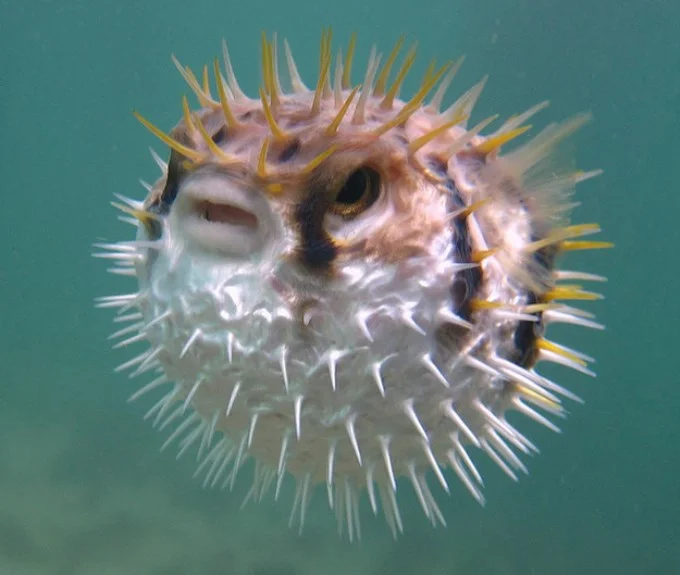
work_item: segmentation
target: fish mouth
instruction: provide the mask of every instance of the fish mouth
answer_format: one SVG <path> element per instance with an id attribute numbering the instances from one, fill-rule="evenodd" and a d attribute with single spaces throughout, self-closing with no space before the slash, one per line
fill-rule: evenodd
<path id="1" fill-rule="evenodd" d="M 196 199 L 193 203 L 192 210 L 194 214 L 209 222 L 220 224 L 226 224 L 244 227 L 253 230 L 257 229 L 258 225 L 258 220 L 255 214 L 237 205 L 230 203 L 217 202 L 212 200 L 204 199 Z"/>
<path id="2" fill-rule="evenodd" d="M 237 181 L 222 174 L 207 173 L 193 175 L 181 185 L 176 206 L 176 222 L 180 229 L 206 248 L 240 257 L 246 257 L 262 251 L 271 241 L 271 234 L 276 232 L 276 217 L 266 198 L 261 194 Z"/>

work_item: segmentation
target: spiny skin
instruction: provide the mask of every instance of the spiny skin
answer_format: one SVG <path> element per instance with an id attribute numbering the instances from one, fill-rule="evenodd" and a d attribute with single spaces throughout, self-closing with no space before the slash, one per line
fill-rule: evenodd
<path id="1" fill-rule="evenodd" d="M 359 535 L 358 497 L 365 488 L 374 511 L 381 506 L 393 534 L 403 529 L 395 494 L 400 476 L 411 482 L 429 520 L 445 523 L 425 477 L 433 475 L 448 493 L 444 468 L 451 467 L 474 497 L 482 503 L 481 478 L 469 454 L 470 448 L 485 451 L 510 477 L 526 469 L 515 452 L 531 453 L 535 445 L 507 422 L 505 413 L 514 409 L 553 429 L 557 429 L 535 407 L 561 416 L 560 396 L 576 397 L 534 370 L 540 360 L 557 362 L 589 374 L 586 357 L 543 338 L 547 323 L 565 322 L 600 328 L 586 313 L 556 301 L 600 297 L 559 280 L 602 280 L 598 276 L 556 270 L 556 259 L 564 250 L 608 247 L 603 243 L 572 239 L 598 231 L 597 225 L 568 225 L 568 197 L 574 184 L 592 174 L 554 170 L 553 147 L 583 123 L 584 117 L 549 127 L 532 141 L 503 156 L 497 149 L 526 129 L 520 125 L 543 105 L 510 120 L 488 138 L 477 135 L 487 121 L 470 130 L 465 124 L 484 83 L 472 88 L 444 113 L 438 108 L 452 73 L 431 67 L 413 99 L 402 101 L 396 95 L 414 56 L 410 52 L 390 89 L 386 84 L 393 58 L 381 70 L 379 57 L 372 53 L 361 89 L 349 85 L 351 55 L 331 70 L 330 33 L 322 37 L 319 80 L 314 91 L 304 87 L 285 44 L 293 91 L 285 94 L 280 86 L 275 43 L 263 38 L 263 86 L 260 100 L 248 99 L 235 81 L 225 48 L 226 82 L 217 71 L 217 97 L 211 96 L 207 69 L 202 87 L 189 69 L 178 66 L 197 96 L 202 109 L 192 113 L 184 100 L 184 118 L 168 136 L 139 118 L 173 149 L 168 164 L 156 158 L 164 172 L 143 203 L 125 199 L 124 209 L 139 225 L 137 241 L 101 245 L 121 264 L 111 271 L 137 277 L 139 293 L 101 299 L 100 306 L 122 308 L 118 319 L 132 324 L 113 335 L 126 338 L 119 345 L 147 340 L 152 348 L 119 367 L 137 375 L 155 370 L 161 374 L 134 397 L 170 382 L 171 388 L 148 413 L 160 427 L 179 422 L 167 443 L 179 438 L 182 451 L 198 443 L 206 484 L 233 484 L 247 457 L 257 462 L 251 497 L 261 498 L 273 484 L 277 494 L 287 471 L 299 482 L 291 520 L 299 513 L 300 528 L 314 485 L 327 483 L 329 502 L 352 538 Z M 429 103 L 423 99 L 442 80 Z"/>

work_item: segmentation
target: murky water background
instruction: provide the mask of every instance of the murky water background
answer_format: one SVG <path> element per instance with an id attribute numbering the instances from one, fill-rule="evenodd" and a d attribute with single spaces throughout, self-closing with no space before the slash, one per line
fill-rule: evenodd
<path id="1" fill-rule="evenodd" d="M 355 574 L 628 574 L 680 572 L 680 475 L 677 407 L 680 397 L 677 363 L 678 274 L 680 51 L 676 25 L 680 18 L 680 4 L 672 1 L 451 1 L 302 2 L 148 1 L 144 2 L 0 0 L 0 365 L 0 575 Z M 158 453 L 164 438 L 141 419 L 150 402 L 125 403 L 138 384 L 111 370 L 129 356 L 109 350 L 110 314 L 93 310 L 93 297 L 127 290 L 130 285 L 104 273 L 105 265 L 90 258 L 91 242 L 130 234 L 108 204 L 115 192 L 143 197 L 137 179 L 157 176 L 146 146 L 162 149 L 131 117 L 135 107 L 165 128 L 177 120 L 185 87 L 169 59 L 172 52 L 196 69 L 219 54 L 221 37 L 227 38 L 242 85 L 255 94 L 259 79 L 259 32 L 266 28 L 290 39 L 305 77 L 314 79 L 321 26 L 333 24 L 336 40 L 359 31 L 357 71 L 374 41 L 386 52 L 401 33 L 420 41 L 420 60 L 407 88 L 411 89 L 433 56 L 440 61 L 466 54 L 467 60 L 450 93 L 450 100 L 488 73 L 491 77 L 475 115 L 512 114 L 548 97 L 553 105 L 536 120 L 539 125 L 590 109 L 596 120 L 577 137 L 579 164 L 586 169 L 603 167 L 606 175 L 580 187 L 578 221 L 598 221 L 618 249 L 575 258 L 582 268 L 609 276 L 605 301 L 596 308 L 608 331 L 560 330 L 560 340 L 598 357 L 596 380 L 563 371 L 550 372 L 587 401 L 572 405 L 560 436 L 538 429 L 530 434 L 543 453 L 527 462 L 532 474 L 515 485 L 490 464 L 482 461 L 488 502 L 482 510 L 457 483 L 451 499 L 441 501 L 449 529 L 431 530 L 409 488 L 399 496 L 407 532 L 397 543 L 363 505 L 363 543 L 351 546 L 338 538 L 321 493 L 315 496 L 304 536 L 287 529 L 291 492 L 286 492 L 281 503 L 239 508 L 248 486 L 245 474 L 233 494 L 204 491 L 192 477 L 195 456 L 189 454 L 176 463 L 173 451 Z"/>

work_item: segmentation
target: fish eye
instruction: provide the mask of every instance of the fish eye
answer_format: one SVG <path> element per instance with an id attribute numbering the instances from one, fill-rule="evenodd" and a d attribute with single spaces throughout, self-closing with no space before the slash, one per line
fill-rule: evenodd
<path id="1" fill-rule="evenodd" d="M 368 166 L 362 166 L 352 172 L 344 182 L 335 195 L 330 208 L 331 212 L 345 218 L 351 218 L 360 214 L 369 208 L 379 197 L 382 183 L 380 174 L 374 169 Z"/>

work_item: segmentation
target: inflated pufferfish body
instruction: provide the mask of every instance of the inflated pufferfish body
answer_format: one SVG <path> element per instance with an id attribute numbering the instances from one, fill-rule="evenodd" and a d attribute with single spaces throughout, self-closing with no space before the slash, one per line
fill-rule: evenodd
<path id="1" fill-rule="evenodd" d="M 598 327 L 585 312 L 558 302 L 599 297 L 569 282 L 603 279 L 589 274 L 556 270 L 556 258 L 565 250 L 607 247 L 605 243 L 573 239 L 600 230 L 596 224 L 568 225 L 569 197 L 573 185 L 593 174 L 561 170 L 550 152 L 586 120 L 582 117 L 549 127 L 523 146 L 501 156 L 499 148 L 528 129 L 523 123 L 545 105 L 541 104 L 507 121 L 488 137 L 478 135 L 493 118 L 468 129 L 467 120 L 485 82 L 472 88 L 442 113 L 439 106 L 459 64 L 428 68 L 419 90 L 407 101 L 397 95 L 416 54 L 411 49 L 390 84 L 390 73 L 401 43 L 384 61 L 373 50 L 361 86 L 351 87 L 350 75 L 354 42 L 333 68 L 330 32 L 322 36 L 319 78 L 314 90 L 301 81 L 288 46 L 284 43 L 292 91 L 281 89 L 275 41 L 262 40 L 263 85 L 258 100 L 247 97 L 238 85 L 225 49 L 226 77 L 215 61 L 215 91 L 205 68 L 202 84 L 189 69 L 176 64 L 201 103 L 197 112 L 184 100 L 184 118 L 168 136 L 138 115 L 139 119 L 172 149 L 167 165 L 156 157 L 164 172 L 142 204 L 127 198 L 121 207 L 139 228 L 136 241 L 102 245 L 119 264 L 113 272 L 137 277 L 139 292 L 101 299 L 101 306 L 122 308 L 116 321 L 131 322 L 115 336 L 132 335 L 118 345 L 148 340 L 151 348 L 119 367 L 138 374 L 156 371 L 159 376 L 137 392 L 134 398 L 169 383 L 170 389 L 148 413 L 160 427 L 177 424 L 168 441 L 180 440 L 181 451 L 197 444 L 206 485 L 233 484 L 247 459 L 254 459 L 255 475 L 249 497 L 260 498 L 271 488 L 277 495 L 287 471 L 298 481 L 293 513 L 301 527 L 314 485 L 326 483 L 329 502 L 352 537 L 359 535 L 358 499 L 364 488 L 374 512 L 380 505 L 394 534 L 403 529 L 396 497 L 398 478 L 409 479 L 429 520 L 445 523 L 426 477 L 433 476 L 445 491 L 452 489 L 443 470 L 450 467 L 474 497 L 482 503 L 481 478 L 470 455 L 483 450 L 511 477 L 526 468 L 517 455 L 537 448 L 505 419 L 511 409 L 555 429 L 537 409 L 561 415 L 560 396 L 575 397 L 534 370 L 539 361 L 557 362 L 588 374 L 590 358 L 545 339 L 545 326 L 554 321 Z"/>

